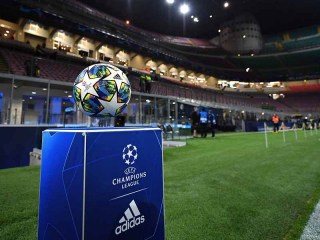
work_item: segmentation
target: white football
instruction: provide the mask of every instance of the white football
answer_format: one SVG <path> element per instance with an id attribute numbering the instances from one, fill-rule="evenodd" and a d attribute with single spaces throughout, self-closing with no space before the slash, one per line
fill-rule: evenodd
<path id="1" fill-rule="evenodd" d="M 75 81 L 73 88 L 73 96 L 79 109 L 87 115 L 91 117 L 99 117 L 97 118 L 111 117 L 115 116 L 123 112 L 130 100 L 131 96 L 131 88 L 129 80 L 123 71 L 113 65 L 107 64 L 94 64 L 84 69 L 78 76 Z"/>

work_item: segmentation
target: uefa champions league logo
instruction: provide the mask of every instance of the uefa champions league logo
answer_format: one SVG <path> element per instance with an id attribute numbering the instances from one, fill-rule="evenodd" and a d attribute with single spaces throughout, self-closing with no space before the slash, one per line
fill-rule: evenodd
<path id="1" fill-rule="evenodd" d="M 129 165 L 133 165 L 137 159 L 138 156 L 137 147 L 132 145 L 133 144 L 129 144 L 123 149 L 123 153 L 122 157 L 126 164 Z"/>
<path id="2" fill-rule="evenodd" d="M 112 185 L 115 186 L 120 185 L 122 189 L 124 189 L 139 185 L 142 180 L 147 177 L 147 172 L 145 171 L 138 171 L 138 169 L 132 166 L 134 165 L 138 157 L 138 151 L 137 147 L 131 144 L 127 144 L 123 149 L 122 155 L 122 159 L 127 167 L 124 171 L 125 176 L 119 177 L 114 178 L 112 181 Z"/>

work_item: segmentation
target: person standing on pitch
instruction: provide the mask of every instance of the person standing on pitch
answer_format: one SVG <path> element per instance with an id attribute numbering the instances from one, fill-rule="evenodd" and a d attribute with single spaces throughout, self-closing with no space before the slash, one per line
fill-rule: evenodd
<path id="1" fill-rule="evenodd" d="M 215 115 L 211 112 L 213 111 L 209 110 L 208 115 L 208 120 L 209 128 L 211 131 L 212 137 L 215 137 L 215 128 L 216 122 Z"/>
<path id="2" fill-rule="evenodd" d="M 197 107 L 194 107 L 194 110 L 191 115 L 191 134 L 192 134 L 194 138 L 195 136 L 196 138 L 198 129 L 199 123 L 199 116 Z"/>
<path id="3" fill-rule="evenodd" d="M 279 127 L 280 119 L 278 115 L 274 114 L 272 118 L 274 132 L 278 132 L 279 131 Z"/>
<path id="4" fill-rule="evenodd" d="M 202 108 L 201 112 L 200 113 L 200 125 L 201 133 L 201 137 L 205 138 L 207 135 L 207 130 L 208 118 L 208 114 L 205 110 L 205 108 Z"/>

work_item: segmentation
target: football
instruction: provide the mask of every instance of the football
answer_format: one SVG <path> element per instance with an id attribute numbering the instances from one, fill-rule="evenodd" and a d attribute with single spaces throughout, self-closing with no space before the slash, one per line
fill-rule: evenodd
<path id="1" fill-rule="evenodd" d="M 123 112 L 130 100 L 131 94 L 131 88 L 130 83 L 125 73 L 115 66 L 108 64 L 95 64 L 86 68 L 79 74 L 74 83 L 73 90 L 73 96 L 77 106 L 82 112 L 91 117 L 103 118 L 115 116 Z"/>

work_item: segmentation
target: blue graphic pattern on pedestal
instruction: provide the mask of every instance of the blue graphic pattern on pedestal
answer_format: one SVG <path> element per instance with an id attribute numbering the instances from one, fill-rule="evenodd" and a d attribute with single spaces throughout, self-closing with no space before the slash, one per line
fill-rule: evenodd
<path id="1" fill-rule="evenodd" d="M 82 199 L 83 173 L 83 138 L 80 133 L 58 133 L 44 132 L 43 137 L 43 150 L 42 161 L 40 185 L 46 187 L 40 187 L 39 225 L 39 235 L 38 239 L 58 239 L 55 237 L 59 236 L 63 239 L 81 239 L 82 225 L 81 227 L 82 217 Z"/>

